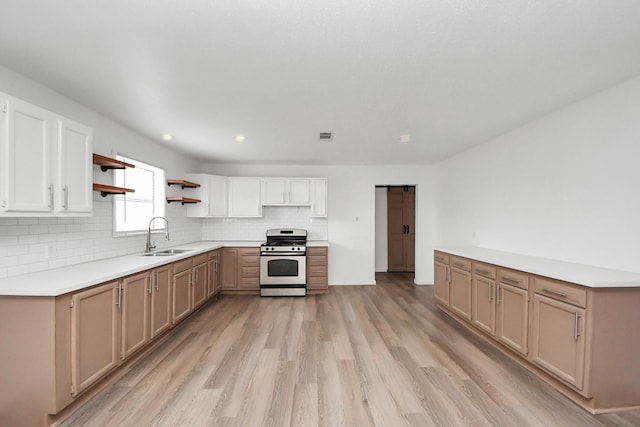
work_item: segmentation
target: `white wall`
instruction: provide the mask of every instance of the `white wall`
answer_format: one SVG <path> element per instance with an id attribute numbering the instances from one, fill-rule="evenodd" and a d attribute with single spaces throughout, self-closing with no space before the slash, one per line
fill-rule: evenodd
<path id="1" fill-rule="evenodd" d="M 472 245 L 606 267 L 640 272 L 640 145 L 640 77 L 567 107 L 437 165 L 437 242 L 439 246 Z"/>
<path id="2" fill-rule="evenodd" d="M 87 218 L 0 218 L 0 278 L 110 257 L 144 251 L 146 236 L 112 237 L 112 197 L 103 198 L 94 192 L 94 216 Z M 185 172 L 197 171 L 197 161 L 179 155 L 174 152 L 51 90 L 8 69 L 0 67 L 0 91 L 24 100 L 92 127 L 94 132 L 94 152 L 110 156 L 113 150 L 166 169 L 168 178 L 181 178 Z M 162 247 L 200 240 L 202 235 L 201 220 L 186 218 L 186 208 L 173 203 L 167 207 L 167 216 L 169 220 L 172 242 L 167 242 L 160 238 L 155 239 L 158 247 Z M 94 166 L 94 182 L 112 183 L 110 172 L 104 173 Z"/>
<path id="3" fill-rule="evenodd" d="M 203 165 L 201 172 L 211 173 L 226 176 L 303 176 L 328 178 L 328 238 L 330 242 L 329 255 L 329 285 L 371 284 L 375 283 L 375 185 L 416 185 L 416 284 L 431 284 L 433 280 L 433 260 L 434 232 L 433 199 L 434 195 L 433 178 L 433 168 L 426 166 L 309 166 L 287 165 L 211 165 Z"/>
<path id="4" fill-rule="evenodd" d="M 375 272 L 386 272 L 388 269 L 388 246 L 387 225 L 388 221 L 387 202 L 387 187 L 380 187 L 375 189 Z"/>

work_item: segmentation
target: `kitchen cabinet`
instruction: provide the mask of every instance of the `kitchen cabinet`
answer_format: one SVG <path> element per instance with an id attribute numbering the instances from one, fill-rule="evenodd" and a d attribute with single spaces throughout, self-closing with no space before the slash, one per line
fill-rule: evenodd
<path id="1" fill-rule="evenodd" d="M 498 284 L 496 300 L 497 314 L 497 336 L 500 341 L 507 346 L 523 355 L 528 355 L 529 309 L 528 276 L 513 271 L 500 269 L 498 272 Z"/>
<path id="2" fill-rule="evenodd" d="M 434 295 L 435 299 L 438 303 L 448 307 L 450 306 L 450 286 L 451 272 L 449 262 L 450 264 L 450 256 L 439 252 L 434 252 Z"/>
<path id="3" fill-rule="evenodd" d="M 261 189 L 261 178 L 228 178 L 228 216 L 233 217 L 262 217 Z"/>
<path id="4" fill-rule="evenodd" d="M 222 249 L 222 269 L 221 273 L 222 281 L 222 290 L 227 293 L 258 293 L 260 280 L 260 248 L 237 247 L 239 248 L 226 248 Z"/>
<path id="5" fill-rule="evenodd" d="M 310 184 L 311 210 L 311 217 L 328 217 L 327 200 L 327 178 L 312 178 L 309 180 Z"/>
<path id="6" fill-rule="evenodd" d="M 472 295 L 471 284 L 471 261 L 457 257 L 451 257 L 450 306 L 453 312 L 471 321 L 471 299 Z"/>
<path id="7" fill-rule="evenodd" d="M 207 262 L 207 254 L 202 254 L 197 256 L 193 257 L 192 284 L 192 294 L 191 309 L 194 310 L 205 302 L 208 298 L 208 285 Z"/>
<path id="8" fill-rule="evenodd" d="M 71 395 L 75 396 L 96 382 L 118 365 L 119 344 L 119 326 L 120 310 L 122 303 L 122 289 L 118 280 L 72 294 L 71 302 Z"/>
<path id="9" fill-rule="evenodd" d="M 121 283 L 121 326 L 121 359 L 125 359 L 150 342 L 150 329 L 149 325 L 150 317 L 150 305 L 151 283 L 149 272 L 143 272 L 123 279 Z"/>
<path id="10" fill-rule="evenodd" d="M 208 286 L 208 296 L 211 297 L 217 294 L 222 290 L 221 274 L 221 250 L 217 249 L 208 253 L 208 273 L 209 277 Z"/>
<path id="11" fill-rule="evenodd" d="M 472 323 L 477 327 L 493 337 L 496 335 L 496 303 L 495 298 L 497 286 L 496 285 L 496 280 L 497 275 L 495 267 L 482 263 L 473 262 L 472 265 Z"/>
<path id="12" fill-rule="evenodd" d="M 195 181 L 199 183 L 201 187 L 185 189 L 185 193 L 193 198 L 201 200 L 201 203 L 195 204 L 190 204 L 187 208 L 187 217 L 223 217 L 227 216 L 227 177 L 205 174 L 187 174 L 187 179 Z"/>
<path id="13" fill-rule="evenodd" d="M 151 270 L 151 300 L 150 304 L 151 308 L 150 321 L 150 339 L 154 338 L 170 328 L 172 323 L 171 309 L 172 305 L 171 293 L 172 285 L 172 264 L 168 264 Z"/>
<path id="14" fill-rule="evenodd" d="M 310 194 L 310 183 L 308 178 L 262 178 L 262 205 L 292 205 L 296 206 L 305 205 L 310 205 L 311 201 Z"/>
<path id="15" fill-rule="evenodd" d="M 306 261 L 307 275 L 307 294 L 317 294 L 328 293 L 328 247 L 317 247 L 307 247 Z"/>
<path id="16" fill-rule="evenodd" d="M 193 263 L 191 258 L 174 263 L 174 269 L 172 287 L 172 323 L 177 323 L 190 314 L 192 309 L 192 271 Z"/>
<path id="17" fill-rule="evenodd" d="M 405 187 L 389 187 L 387 194 L 387 204 L 388 262 L 388 271 L 393 272 L 411 272 L 415 270 L 415 187 L 403 186 Z"/>
<path id="18" fill-rule="evenodd" d="M 587 328 L 588 322 L 586 306 L 586 292 L 582 290 L 563 283 L 541 279 L 536 279 L 537 288 L 533 296 L 532 337 L 532 351 L 531 358 L 534 363 L 561 380 L 582 391 L 584 385 L 586 350 L 586 341 L 591 332 Z"/>
<path id="19" fill-rule="evenodd" d="M 15 98 L 0 94 L 0 106 L 2 114 L 0 122 L 0 149 L 3 154 L 0 158 L 2 173 L 0 177 L 0 215 L 7 216 L 89 216 L 92 212 L 92 133 L 91 129 L 38 107 Z"/>

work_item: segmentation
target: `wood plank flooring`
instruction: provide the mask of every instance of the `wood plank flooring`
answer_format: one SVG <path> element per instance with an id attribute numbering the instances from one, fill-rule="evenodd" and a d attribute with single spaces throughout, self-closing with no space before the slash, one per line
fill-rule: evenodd
<path id="1" fill-rule="evenodd" d="M 377 286 L 331 287 L 331 294 L 296 298 L 262 298 L 255 296 L 221 296 L 193 315 L 167 342 L 130 368 L 124 376 L 104 390 L 61 425 L 67 426 L 438 426 L 640 426 L 640 411 L 593 416 L 580 408 L 490 346 L 475 337 L 435 307 L 432 286 L 413 286 L 413 276 L 406 274 L 377 274 Z"/>

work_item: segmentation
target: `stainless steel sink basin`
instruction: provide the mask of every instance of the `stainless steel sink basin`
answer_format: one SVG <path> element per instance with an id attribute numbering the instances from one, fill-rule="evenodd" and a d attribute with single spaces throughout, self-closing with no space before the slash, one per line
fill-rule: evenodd
<path id="1" fill-rule="evenodd" d="M 162 250 L 160 251 L 141 254 L 143 256 L 170 256 L 187 252 L 192 251 L 192 249 L 168 249 L 166 250 Z"/>

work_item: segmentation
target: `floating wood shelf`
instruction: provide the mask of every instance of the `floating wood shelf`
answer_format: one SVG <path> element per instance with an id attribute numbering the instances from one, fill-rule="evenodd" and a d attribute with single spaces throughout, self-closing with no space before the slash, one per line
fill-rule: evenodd
<path id="1" fill-rule="evenodd" d="M 99 165 L 102 171 L 105 172 L 111 169 L 116 169 L 135 168 L 135 165 L 111 158 L 94 153 L 93 154 L 93 164 Z"/>
<path id="2" fill-rule="evenodd" d="M 167 203 L 178 202 L 179 202 L 183 205 L 187 203 L 199 203 L 202 201 L 199 199 L 197 199 L 185 197 L 166 197 Z"/>
<path id="3" fill-rule="evenodd" d="M 130 192 L 135 192 L 135 190 L 127 188 L 111 186 L 102 184 L 98 184 L 94 183 L 93 186 L 93 191 L 99 191 L 102 197 L 106 197 L 107 195 L 120 194 L 124 194 Z"/>
<path id="4" fill-rule="evenodd" d="M 200 184 L 184 180 L 170 179 L 166 181 L 168 186 L 175 185 L 179 185 L 183 188 L 181 189 L 188 188 L 196 188 L 200 187 Z"/>

